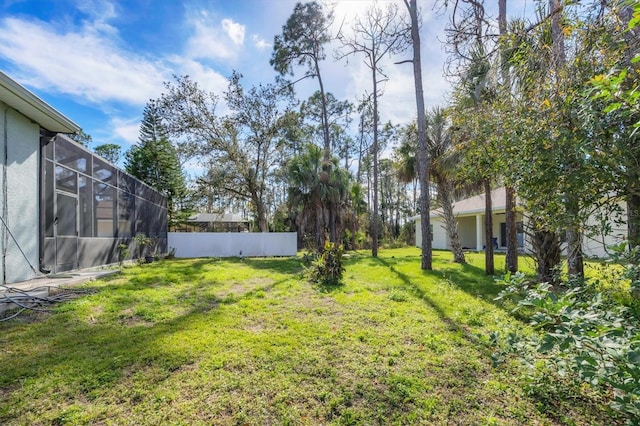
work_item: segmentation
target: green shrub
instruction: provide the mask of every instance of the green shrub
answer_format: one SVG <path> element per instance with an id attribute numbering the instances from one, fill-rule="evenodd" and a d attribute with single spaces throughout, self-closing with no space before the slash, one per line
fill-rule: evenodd
<path id="1" fill-rule="evenodd" d="M 314 283 L 325 286 L 335 286 L 341 284 L 344 270 L 343 261 L 343 246 L 326 241 L 323 250 L 311 264 L 307 270 L 309 278 Z"/>
<path id="2" fill-rule="evenodd" d="M 554 287 L 547 283 L 535 284 L 527 282 L 522 273 L 506 277 L 502 284 L 508 285 L 497 299 L 518 301 L 516 310 L 525 309 L 531 325 L 539 331 L 539 335 L 521 336 L 510 335 L 500 342 L 497 335 L 491 336 L 503 352 L 495 358 L 502 358 L 508 351 L 515 355 L 523 364 L 531 368 L 529 378 L 536 377 L 532 367 L 543 365 L 553 375 L 579 379 L 601 395 L 609 395 L 609 405 L 613 411 L 625 418 L 629 424 L 640 424 L 640 325 L 637 318 L 628 307 L 620 305 L 582 279 L 568 279 L 562 287 Z M 629 282 L 629 269 L 637 266 L 637 258 L 633 258 L 619 279 Z M 530 382 L 535 388 L 535 380 Z"/>
<path id="3" fill-rule="evenodd" d="M 130 250 L 128 244 L 118 244 L 119 253 L 118 251 L 118 258 L 119 266 L 122 267 L 124 262 L 124 260 L 128 259 L 130 255 Z"/>

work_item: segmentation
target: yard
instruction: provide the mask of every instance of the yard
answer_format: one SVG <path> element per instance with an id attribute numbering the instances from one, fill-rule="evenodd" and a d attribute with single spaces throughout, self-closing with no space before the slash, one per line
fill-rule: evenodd
<path id="1" fill-rule="evenodd" d="M 303 278 L 300 258 L 168 260 L 124 269 L 123 274 L 87 285 L 93 293 L 57 306 L 53 313 L 28 314 L 0 324 L 0 425 L 112 424 L 116 425 L 201 424 L 458 424 L 462 425 L 565 424 L 612 424 L 602 403 L 587 391 L 560 397 L 529 392 L 514 363 L 493 367 L 487 334 L 519 323 L 493 300 L 501 288 L 482 273 L 482 255 L 470 255 L 471 265 L 452 264 L 449 252 L 435 252 L 433 273 L 421 273 L 417 248 L 382 250 L 377 260 L 364 253 L 349 256 L 344 287 L 327 290 L 314 287 Z M 496 270 L 503 269 L 504 257 L 497 257 Z"/>

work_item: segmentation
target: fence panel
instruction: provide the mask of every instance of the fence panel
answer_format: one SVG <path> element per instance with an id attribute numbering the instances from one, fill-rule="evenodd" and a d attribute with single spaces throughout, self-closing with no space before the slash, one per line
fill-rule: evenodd
<path id="1" fill-rule="evenodd" d="M 297 252 L 297 233 L 178 233 L 170 233 L 168 235 L 168 245 L 170 249 L 175 248 L 177 257 L 184 258 L 209 257 L 232 257 L 236 256 L 247 257 L 288 256 L 295 256 Z"/>

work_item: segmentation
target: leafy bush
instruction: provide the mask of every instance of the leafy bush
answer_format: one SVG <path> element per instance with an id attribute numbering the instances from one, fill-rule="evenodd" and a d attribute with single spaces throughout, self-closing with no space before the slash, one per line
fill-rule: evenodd
<path id="1" fill-rule="evenodd" d="M 309 278 L 312 282 L 325 286 L 335 286 L 341 284 L 344 270 L 343 261 L 343 246 L 326 241 L 323 250 L 311 264 L 307 270 Z"/>
<path id="2" fill-rule="evenodd" d="M 512 333 L 505 340 L 496 334 L 490 337 L 503 350 L 496 353 L 495 360 L 502 360 L 507 353 L 517 354 L 517 358 L 529 368 L 529 379 L 536 376 L 535 370 L 542 365 L 554 375 L 561 377 L 576 377 L 603 395 L 610 394 L 609 406 L 626 419 L 629 424 L 640 424 L 640 328 L 637 317 L 626 307 L 606 297 L 593 285 L 583 280 L 569 279 L 562 288 L 555 288 L 547 283 L 535 284 L 528 282 L 522 274 L 514 274 L 501 282 L 507 286 L 497 299 L 518 301 L 515 310 L 527 310 L 530 323 L 540 334 L 525 336 Z M 629 281 L 629 272 L 634 270 L 632 266 L 627 265 L 617 279 Z M 630 262 L 637 268 L 637 257 Z"/>
<path id="3" fill-rule="evenodd" d="M 621 278 L 629 281 L 631 293 L 636 299 L 640 299 L 640 247 L 634 247 L 630 250 L 627 249 L 627 243 L 622 243 L 622 244 L 612 247 L 612 260 L 617 263 L 621 264 L 623 268 L 621 275 Z"/>
<path id="4" fill-rule="evenodd" d="M 130 255 L 130 250 L 128 244 L 123 243 L 118 245 L 118 250 L 119 248 L 118 254 L 118 258 L 119 266 L 122 267 L 124 262 L 124 260 L 128 259 Z"/>
<path id="5" fill-rule="evenodd" d="M 144 247 L 151 244 L 153 239 L 149 237 L 144 233 L 141 232 L 136 234 L 133 238 L 134 242 L 136 243 L 138 254 L 137 256 L 139 259 L 143 257 Z"/>

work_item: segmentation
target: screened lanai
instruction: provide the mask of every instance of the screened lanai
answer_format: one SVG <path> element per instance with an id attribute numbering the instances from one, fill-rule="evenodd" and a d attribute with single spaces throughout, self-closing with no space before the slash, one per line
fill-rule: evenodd
<path id="1" fill-rule="evenodd" d="M 121 243 L 133 248 L 132 238 L 139 232 L 151 237 L 153 242 L 146 250 L 164 253 L 167 248 L 167 199 L 158 192 L 87 150 L 64 135 L 41 137 L 41 155 L 40 250 L 41 268 L 55 272 L 97 266 L 117 262 Z"/>

